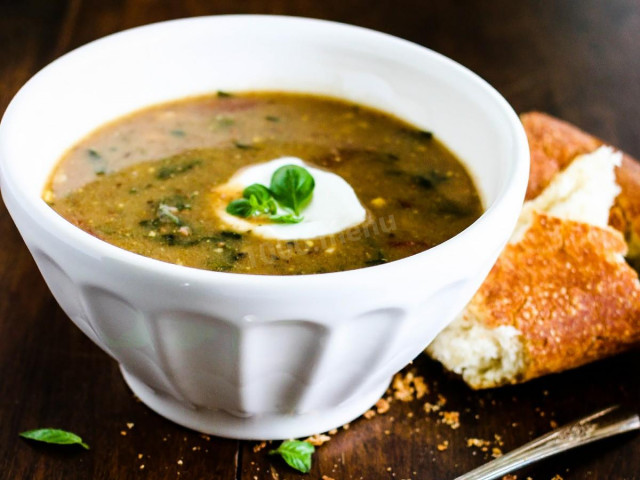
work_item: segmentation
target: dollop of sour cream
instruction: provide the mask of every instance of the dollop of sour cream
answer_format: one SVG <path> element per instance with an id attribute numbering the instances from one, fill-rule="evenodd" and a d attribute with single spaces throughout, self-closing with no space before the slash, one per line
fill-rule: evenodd
<path id="1" fill-rule="evenodd" d="M 341 177 L 333 173 L 313 167 L 296 157 L 282 157 L 268 162 L 248 166 L 241 169 L 232 176 L 229 181 L 215 188 L 213 206 L 217 215 L 230 230 L 240 233 L 250 232 L 263 238 L 287 240 L 307 239 L 330 235 L 356 226 L 366 220 L 366 212 L 351 186 Z M 242 191 L 251 184 L 258 183 L 268 187 L 274 172 L 283 165 L 296 165 L 306 168 L 316 181 L 311 201 L 301 213 L 303 220 L 296 224 L 287 224 L 271 223 L 260 218 L 246 219 L 229 214 L 225 209 L 229 202 L 242 196 Z"/>

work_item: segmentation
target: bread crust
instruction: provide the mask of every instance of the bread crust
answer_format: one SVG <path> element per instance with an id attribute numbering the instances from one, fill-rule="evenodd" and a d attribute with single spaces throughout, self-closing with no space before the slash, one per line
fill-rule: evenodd
<path id="1" fill-rule="evenodd" d="M 531 158 L 529 180 L 525 199 L 530 200 L 538 196 L 550 182 L 556 174 L 566 168 L 576 156 L 594 151 L 603 144 L 603 142 L 568 123 L 540 112 L 531 112 L 520 115 L 525 130 L 529 144 Z"/>
<path id="2" fill-rule="evenodd" d="M 640 284 L 637 273 L 624 259 L 625 253 L 630 264 L 640 266 L 640 164 L 625 154 L 621 164 L 616 170 L 616 182 L 622 188 L 610 211 L 609 226 L 605 228 L 537 213 L 530 227 L 519 242 L 508 244 L 486 279 L 465 310 L 464 317 L 479 322 L 490 330 L 501 326 L 513 327 L 519 331 L 524 367 L 516 377 L 495 380 L 475 376 L 466 380 L 472 388 L 492 388 L 504 383 L 518 383 L 547 374 L 561 372 L 629 349 L 640 344 Z M 601 140 L 582 131 L 570 124 L 539 112 L 531 112 L 521 115 L 531 151 L 531 171 L 526 197 L 528 201 L 539 195 L 559 172 L 563 170 L 579 155 L 592 152 L 604 144 Z"/>
<path id="3" fill-rule="evenodd" d="M 576 156 L 592 152 L 604 144 L 602 140 L 584 132 L 575 126 L 546 114 L 536 111 L 525 113 L 520 116 L 528 138 L 531 156 L 529 181 L 526 196 L 527 201 L 539 195 L 557 173 L 567 167 Z M 627 259 L 636 269 L 640 269 L 640 163 L 627 154 L 623 154 L 622 164 L 616 168 L 616 182 L 622 189 L 610 211 L 609 224 L 623 233 L 629 248 Z"/>
<path id="4" fill-rule="evenodd" d="M 626 251 L 626 245 L 621 234 L 615 230 L 557 218 L 543 214 L 536 214 L 532 224 L 521 241 L 507 246 L 468 307 L 475 317 L 483 319 L 487 327 L 512 326 L 520 331 L 525 354 L 526 368 L 521 377 L 512 379 L 512 384 L 547 374 L 562 371 L 626 350 L 640 341 L 640 284 L 636 273 L 621 257 Z"/>

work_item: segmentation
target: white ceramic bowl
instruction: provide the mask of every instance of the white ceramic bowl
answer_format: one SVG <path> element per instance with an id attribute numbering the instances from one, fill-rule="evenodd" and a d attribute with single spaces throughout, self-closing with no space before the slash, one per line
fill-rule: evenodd
<path id="1" fill-rule="evenodd" d="M 484 278 L 512 231 L 523 199 L 528 173 L 528 148 L 523 129 L 508 103 L 479 77 L 445 57 L 414 44 L 380 33 L 326 21 L 270 16 L 222 16 L 178 20 L 133 29 L 98 40 L 61 57 L 32 78 L 13 99 L 0 125 L 1 195 L 55 298 L 75 324 L 119 363 L 127 383 L 143 402 L 165 417 L 202 432 L 237 438 L 269 439 L 298 437 L 330 429 L 359 416 L 382 395 L 392 375 L 412 360 L 463 307 Z M 103 123 L 150 104 L 218 90 L 238 91 L 275 89 L 329 94 L 383 109 L 437 134 L 469 167 L 484 198 L 486 213 L 465 231 L 431 250 L 388 264 L 347 272 L 297 276 L 262 276 L 209 272 L 156 261 L 109 245 L 68 223 L 45 204 L 40 195 L 48 175 L 65 149 Z"/>

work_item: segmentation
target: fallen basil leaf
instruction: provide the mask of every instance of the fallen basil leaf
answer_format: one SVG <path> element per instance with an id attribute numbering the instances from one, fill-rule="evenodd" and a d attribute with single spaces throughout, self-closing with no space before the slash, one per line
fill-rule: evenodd
<path id="1" fill-rule="evenodd" d="M 288 440 L 282 443 L 277 449 L 269 452 L 270 455 L 280 455 L 287 464 L 293 468 L 303 473 L 307 473 L 311 468 L 311 461 L 312 455 L 315 451 L 315 447 L 306 441 Z"/>
<path id="2" fill-rule="evenodd" d="M 64 430 L 49 428 L 43 428 L 41 429 L 36 429 L 23 432 L 19 434 L 22 437 L 28 439 L 46 443 L 62 445 L 72 445 L 77 444 L 88 450 L 89 446 L 83 442 L 82 438 L 75 434 Z"/>

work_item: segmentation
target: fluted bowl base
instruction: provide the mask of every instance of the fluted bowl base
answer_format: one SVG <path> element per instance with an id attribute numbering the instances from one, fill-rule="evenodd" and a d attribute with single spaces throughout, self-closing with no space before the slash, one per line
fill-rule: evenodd
<path id="1" fill-rule="evenodd" d="M 151 409 L 160 415 L 182 426 L 204 433 L 229 438 L 248 440 L 276 440 L 305 437 L 337 428 L 357 418 L 374 405 L 383 395 L 390 383 L 390 378 L 358 396 L 329 409 L 302 414 L 263 414 L 243 418 L 223 411 L 197 408 L 192 409 L 166 395 L 158 393 L 132 375 L 121 364 L 120 369 L 127 384 L 137 397 Z"/>

